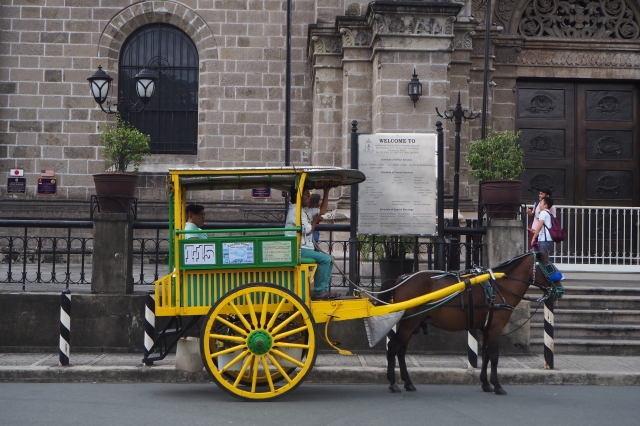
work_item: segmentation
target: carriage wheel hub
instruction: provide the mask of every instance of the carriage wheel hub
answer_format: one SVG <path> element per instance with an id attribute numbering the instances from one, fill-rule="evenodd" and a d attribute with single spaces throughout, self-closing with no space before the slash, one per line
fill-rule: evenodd
<path id="1" fill-rule="evenodd" d="M 271 349 L 272 345 L 272 339 L 269 333 L 263 330 L 255 330 L 251 332 L 247 340 L 247 345 L 250 351 L 254 354 L 258 355 L 262 355 L 266 353 Z"/>

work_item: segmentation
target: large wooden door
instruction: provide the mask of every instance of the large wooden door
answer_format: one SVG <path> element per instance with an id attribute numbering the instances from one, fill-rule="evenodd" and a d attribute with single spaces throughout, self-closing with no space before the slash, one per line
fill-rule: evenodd
<path id="1" fill-rule="evenodd" d="M 538 80 L 534 81 L 519 81 L 517 85 L 517 100 L 516 127 L 523 132 L 520 139 L 525 155 L 525 171 L 521 177 L 524 182 L 523 199 L 530 203 L 537 199 L 537 188 L 550 187 L 556 204 L 603 206 L 640 206 L 640 146 L 638 142 L 638 131 L 639 115 L 637 87 L 631 84 L 610 84 L 603 82 L 582 83 Z"/>

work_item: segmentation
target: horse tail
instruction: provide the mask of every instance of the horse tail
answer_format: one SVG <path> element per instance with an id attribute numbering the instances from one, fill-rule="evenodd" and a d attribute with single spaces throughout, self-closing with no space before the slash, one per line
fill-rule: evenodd
<path id="1" fill-rule="evenodd" d="M 393 295 L 393 291 L 384 291 L 394 287 L 397 281 L 393 279 L 389 279 L 385 281 L 382 284 L 378 298 L 380 300 L 389 304 Z"/>

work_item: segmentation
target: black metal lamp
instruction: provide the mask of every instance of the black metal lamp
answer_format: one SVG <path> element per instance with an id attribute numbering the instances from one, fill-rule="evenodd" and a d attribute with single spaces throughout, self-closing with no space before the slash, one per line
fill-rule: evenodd
<path id="1" fill-rule="evenodd" d="M 148 103 L 155 90 L 155 83 L 157 79 L 157 75 L 146 68 L 143 68 L 141 72 L 135 75 L 134 79 L 136 80 L 136 90 L 139 98 L 143 104 Z"/>
<path id="2" fill-rule="evenodd" d="M 90 77 L 86 79 L 90 82 L 90 89 L 93 96 L 96 102 L 101 105 L 106 101 L 111 84 L 113 78 L 103 71 L 101 66 L 98 66 L 98 70 Z"/>
<path id="3" fill-rule="evenodd" d="M 100 65 L 98 69 L 91 77 L 87 78 L 90 84 L 91 94 L 104 112 L 108 114 L 115 114 L 118 110 L 112 110 L 111 106 L 124 109 L 129 113 L 134 113 L 141 112 L 149 101 L 155 90 L 155 84 L 158 78 L 156 74 L 144 67 L 141 72 L 135 75 L 134 79 L 136 82 L 136 90 L 139 100 L 134 103 L 130 101 L 127 103 L 123 97 L 116 103 L 112 103 L 107 100 L 113 78 L 103 71 Z M 142 107 L 137 110 L 132 109 L 137 105 L 138 101 L 142 102 Z M 103 104 L 107 102 L 108 110 L 104 109 Z"/>
<path id="4" fill-rule="evenodd" d="M 419 80 L 414 66 L 414 72 L 411 80 L 408 84 L 408 94 L 414 104 L 414 109 L 416 103 L 422 94 L 422 84 Z"/>

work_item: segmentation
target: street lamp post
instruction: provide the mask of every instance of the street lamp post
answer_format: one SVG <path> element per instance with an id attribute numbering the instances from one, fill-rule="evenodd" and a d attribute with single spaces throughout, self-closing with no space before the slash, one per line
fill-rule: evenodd
<path id="1" fill-rule="evenodd" d="M 142 111 L 153 95 L 158 77 L 155 73 L 145 68 L 134 76 L 136 83 L 136 90 L 139 99 L 135 103 L 128 101 L 121 97 L 117 103 L 113 103 L 108 100 L 108 96 L 113 78 L 104 71 L 100 65 L 97 70 L 93 75 L 86 79 L 89 81 L 91 93 L 95 100 L 99 105 L 103 112 L 109 114 L 113 114 L 117 113 L 119 109 L 123 109 L 128 113 L 137 113 Z M 140 108 L 136 108 L 139 102 L 143 103 Z M 107 109 L 105 110 L 103 105 L 106 101 Z M 116 107 L 116 110 L 112 110 L 111 106 Z"/>

